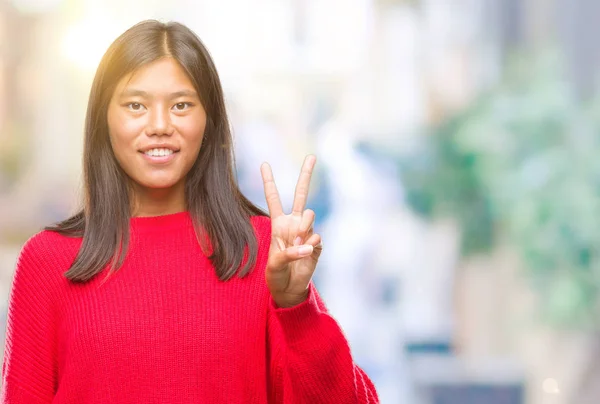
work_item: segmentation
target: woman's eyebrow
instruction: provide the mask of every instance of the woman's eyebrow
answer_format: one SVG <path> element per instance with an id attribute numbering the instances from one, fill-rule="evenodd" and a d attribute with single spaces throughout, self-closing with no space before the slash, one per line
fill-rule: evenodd
<path id="1" fill-rule="evenodd" d="M 136 89 L 126 89 L 121 93 L 121 97 L 133 97 L 138 96 L 144 98 L 152 98 L 148 92 L 142 90 Z M 186 97 L 198 98 L 197 92 L 190 90 L 183 90 L 177 91 L 172 93 L 168 95 L 169 99 L 173 99 L 181 97 Z"/>
<path id="2" fill-rule="evenodd" d="M 149 94 L 146 92 L 142 90 L 132 89 L 127 89 L 121 92 L 121 97 L 133 97 L 138 96 L 144 98 L 149 98 Z"/>
<path id="3" fill-rule="evenodd" d="M 170 94 L 170 98 L 172 99 L 182 97 L 187 97 L 198 98 L 196 91 L 186 90 L 182 90 Z"/>

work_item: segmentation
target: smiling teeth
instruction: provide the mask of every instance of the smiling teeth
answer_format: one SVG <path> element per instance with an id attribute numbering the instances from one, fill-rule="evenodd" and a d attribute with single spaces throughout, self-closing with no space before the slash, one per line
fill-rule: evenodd
<path id="1" fill-rule="evenodd" d="M 168 156 L 174 153 L 173 152 L 173 151 L 169 149 L 159 148 L 155 149 L 152 149 L 145 152 L 146 155 L 154 157 L 159 157 Z"/>

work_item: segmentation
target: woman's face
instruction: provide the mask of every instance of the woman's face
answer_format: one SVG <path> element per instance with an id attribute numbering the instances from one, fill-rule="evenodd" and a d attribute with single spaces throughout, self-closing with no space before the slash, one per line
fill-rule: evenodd
<path id="1" fill-rule="evenodd" d="M 109 105 L 107 118 L 111 145 L 119 164 L 130 178 L 134 181 L 135 189 L 142 192 L 162 188 L 170 188 L 182 190 L 186 175 L 194 163 L 199 153 L 206 124 L 206 114 L 199 97 L 191 81 L 181 66 L 172 58 L 167 57 L 144 66 L 121 79 L 116 88 Z"/>

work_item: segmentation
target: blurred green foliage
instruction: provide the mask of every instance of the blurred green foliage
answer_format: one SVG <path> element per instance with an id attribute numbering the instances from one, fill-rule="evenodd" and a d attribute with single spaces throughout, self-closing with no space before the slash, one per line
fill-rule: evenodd
<path id="1" fill-rule="evenodd" d="M 0 176 L 6 180 L 8 186 L 12 186 L 16 182 L 26 166 L 26 158 L 28 155 L 28 137 L 22 125 L 18 125 L 13 121 L 8 120 L 7 124 L 2 129 L 9 134 L 4 138 L 0 147 Z M 0 192 L 5 191 L 1 187 Z"/>
<path id="2" fill-rule="evenodd" d="M 560 72 L 560 58 L 548 56 L 536 58 L 517 58 L 509 67 L 501 83 L 479 99 L 468 109 L 431 132 L 413 154 L 401 158 L 401 172 L 408 202 L 413 209 L 426 217 L 451 216 L 458 220 L 463 230 L 462 253 L 467 255 L 489 251 L 501 240 L 510 242 L 522 258 L 533 287 L 539 292 L 542 318 L 555 326 L 597 329 L 600 324 L 600 226 L 597 221 L 600 210 L 600 100 L 578 101 Z"/>

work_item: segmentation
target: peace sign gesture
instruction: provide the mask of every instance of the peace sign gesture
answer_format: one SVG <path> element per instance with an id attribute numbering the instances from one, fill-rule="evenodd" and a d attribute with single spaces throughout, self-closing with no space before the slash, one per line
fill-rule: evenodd
<path id="1" fill-rule="evenodd" d="M 291 214 L 284 214 L 280 199 L 269 163 L 262 163 L 261 168 L 265 195 L 271 219 L 272 232 L 271 241 L 265 275 L 268 288 L 276 304 L 280 307 L 291 307 L 301 303 L 307 298 L 309 284 L 316 267 L 317 262 L 322 250 L 321 236 L 313 233 L 313 225 L 315 217 L 314 211 L 305 208 L 312 172 L 317 158 L 313 155 L 308 155 L 304 161 L 295 191 L 295 195 Z"/>

